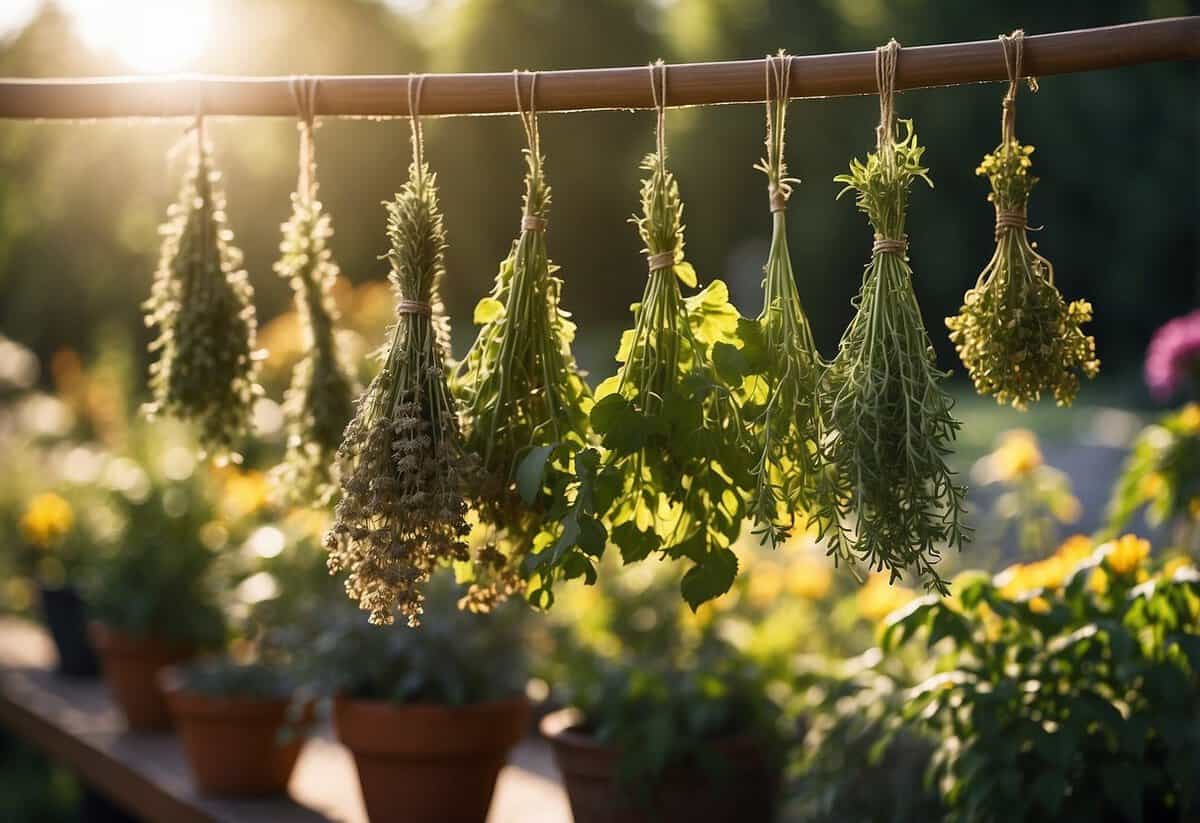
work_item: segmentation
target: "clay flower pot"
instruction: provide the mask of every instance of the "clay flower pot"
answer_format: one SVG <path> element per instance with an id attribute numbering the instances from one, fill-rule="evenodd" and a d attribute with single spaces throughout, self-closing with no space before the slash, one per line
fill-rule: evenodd
<path id="1" fill-rule="evenodd" d="M 159 676 L 173 723 L 181 737 L 191 772 L 198 788 L 205 792 L 233 795 L 267 795 L 285 792 L 303 744 L 305 727 L 312 721 L 313 707 L 308 703 L 289 729 L 290 697 L 213 696 L 187 690 L 178 671 L 167 667 Z"/>
<path id="2" fill-rule="evenodd" d="M 564 782 L 575 823 L 759 823 L 773 820 L 778 783 L 777 774 L 754 741 L 741 736 L 714 740 L 711 745 L 712 753 L 721 756 L 727 772 L 715 774 L 695 765 L 667 769 L 644 796 L 631 796 L 630 790 L 618 780 L 621 751 L 597 741 L 578 722 L 577 712 L 565 710 L 548 715 L 541 723 L 541 732 L 549 739 Z"/>
<path id="3" fill-rule="evenodd" d="M 101 659 L 104 680 L 126 718 L 129 729 L 135 731 L 169 730 L 171 723 L 166 703 L 157 681 L 158 671 L 171 664 L 181 662 L 195 655 L 195 650 L 189 646 L 168 643 L 153 637 L 145 638 L 131 635 L 94 621 L 89 627 L 93 643 Z"/>
<path id="4" fill-rule="evenodd" d="M 338 739 L 349 748 L 354 757 L 369 819 L 378 823 L 481 823 L 485 822 L 498 774 L 513 746 L 523 737 L 529 721 L 530 707 L 524 698 L 458 707 L 423 704 L 406 704 L 341 697 L 334 700 L 333 717 Z"/>

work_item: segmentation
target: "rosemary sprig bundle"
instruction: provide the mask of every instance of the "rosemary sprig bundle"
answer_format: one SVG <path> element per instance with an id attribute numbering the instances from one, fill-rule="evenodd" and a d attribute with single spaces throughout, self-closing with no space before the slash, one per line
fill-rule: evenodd
<path id="1" fill-rule="evenodd" d="M 767 174 L 772 222 L 772 238 L 764 275 L 764 305 L 758 321 L 762 331 L 764 365 L 761 386 L 751 383 L 760 407 L 754 420 L 760 450 L 755 469 L 756 489 L 751 506 L 757 530 L 773 545 L 785 540 L 795 526 L 798 512 L 811 513 L 819 490 L 817 478 L 820 467 L 821 417 L 817 398 L 823 365 L 798 293 L 788 247 L 786 207 L 792 184 L 800 181 L 788 177 L 783 154 L 791 59 L 781 51 L 777 59 L 767 56 L 767 89 L 775 89 L 767 104 L 767 156 L 755 167 Z"/>
<path id="2" fill-rule="evenodd" d="M 1020 78 L 1021 31 L 1009 38 L 1001 37 L 1011 74 L 1009 89 L 1004 101 L 1003 140 L 993 153 L 987 154 L 975 174 L 988 177 L 992 190 L 987 199 L 996 207 L 996 251 L 967 295 L 958 315 L 946 319 L 950 336 L 979 393 L 1023 410 L 1051 391 L 1058 405 L 1070 405 L 1079 390 L 1079 373 L 1091 378 L 1100 371 L 1093 338 L 1083 333 L 1081 325 L 1092 320 L 1092 305 L 1083 299 L 1067 303 L 1055 285 L 1053 267 L 1028 240 L 1026 220 L 1028 200 L 1038 178 L 1030 174 L 1033 145 L 1022 145 L 1015 137 L 1015 97 Z"/>
<path id="3" fill-rule="evenodd" d="M 452 385 L 464 408 L 467 447 L 481 458 L 482 481 L 476 497 L 479 519 L 488 531 L 487 544 L 478 556 L 464 605 L 482 610 L 521 590 L 528 572 L 523 569 L 524 558 L 549 540 L 542 513 L 573 476 L 573 454 L 588 443 L 591 394 L 570 350 L 576 328 L 559 304 L 562 283 L 548 257 L 545 232 L 552 195 L 545 176 L 535 110 L 521 113 L 528 143 L 524 153 L 526 167 L 521 232 L 499 270 L 491 293 L 478 303 L 473 316 L 480 328 L 476 340 L 454 375 Z"/>
<path id="4" fill-rule="evenodd" d="M 745 366 L 738 335 L 739 327 L 755 325 L 740 318 L 722 281 L 714 281 L 690 299 L 682 296 L 680 285 L 697 286 L 696 272 L 684 259 L 683 206 L 675 177 L 667 167 L 662 136 L 663 109 L 659 107 L 658 150 L 643 161 L 642 214 L 633 218 L 647 253 L 649 275 L 642 300 L 633 306 L 635 326 L 623 335 L 618 355 L 619 371 L 599 386 L 591 420 L 607 454 L 601 474 L 604 516 L 625 562 L 637 562 L 656 552 L 671 558 L 687 557 L 693 564 L 681 580 L 682 595 L 693 609 L 729 590 L 739 565 L 731 548 L 746 512 L 745 489 L 752 487 L 753 444 L 728 381 L 740 387 Z"/>
<path id="5" fill-rule="evenodd" d="M 383 353 L 383 366 L 359 400 L 339 452 L 342 496 L 335 509 L 335 520 L 325 537 L 331 572 L 347 572 L 346 589 L 376 624 L 390 624 L 397 610 L 412 625 L 419 623 L 424 597 L 421 587 L 439 565 L 468 560 L 467 491 L 475 479 L 479 464 L 463 445 L 454 401 L 450 393 L 435 312 L 439 312 L 438 285 L 444 271 L 445 232 L 437 198 L 436 177 L 424 161 L 420 128 L 413 122 L 414 154 L 406 183 L 392 201 L 387 203 L 390 275 L 396 296 L 397 318 Z"/>
<path id="6" fill-rule="evenodd" d="M 276 487 L 284 501 L 304 505 L 325 505 L 337 489 L 337 452 L 347 423 L 354 414 L 353 399 L 359 387 L 338 350 L 335 329 L 338 317 L 331 291 L 340 271 L 326 242 L 333 235 L 330 218 L 318 198 L 312 120 L 302 119 L 299 126 L 301 134 L 300 174 L 296 192 L 292 194 L 293 214 L 282 227 L 281 256 L 273 269 L 290 284 L 301 323 L 305 354 L 294 368 L 283 406 L 287 431 L 287 450 L 283 461 L 273 473 Z"/>
<path id="7" fill-rule="evenodd" d="M 144 304 L 146 325 L 158 327 L 158 336 L 149 346 L 158 359 L 150 365 L 150 386 L 153 398 L 145 409 L 152 417 L 163 413 L 198 423 L 201 446 L 219 462 L 241 462 L 236 443 L 247 433 L 254 400 L 263 393 L 257 382 L 258 356 L 255 350 L 256 319 L 252 289 L 226 220 L 225 203 L 201 120 L 187 137 L 194 145 L 177 202 L 168 209 L 168 219 L 159 231 L 164 237 L 150 297 Z"/>
<path id="8" fill-rule="evenodd" d="M 951 416 L 953 402 L 938 385 L 947 374 L 938 370 L 912 286 L 912 272 L 907 261 L 904 230 L 908 193 L 913 180 L 930 183 L 911 121 L 903 121 L 904 136 L 897 141 L 891 102 L 897 44 L 893 42 L 876 53 L 880 66 L 881 112 L 877 151 L 851 163 L 849 173 L 834 179 L 856 194 L 858 208 L 866 214 L 875 231 L 875 244 L 856 303 L 857 312 L 823 378 L 820 394 L 823 420 L 831 434 L 821 446 L 828 468 L 819 475 L 824 486 L 818 518 L 834 558 L 890 572 L 893 580 L 912 568 L 927 587 L 944 593 L 948 587 L 934 567 L 944 543 L 961 549 L 965 488 L 957 484 L 944 459 L 960 424 Z"/>

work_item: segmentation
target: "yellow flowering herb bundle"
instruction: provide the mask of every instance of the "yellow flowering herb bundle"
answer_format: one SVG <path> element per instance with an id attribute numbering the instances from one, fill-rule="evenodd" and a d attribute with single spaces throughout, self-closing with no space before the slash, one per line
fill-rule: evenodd
<path id="1" fill-rule="evenodd" d="M 464 447 L 455 404 L 448 387 L 444 351 L 440 343 L 434 313 L 441 310 L 437 287 L 444 270 L 445 232 L 437 198 L 436 178 L 424 160 L 419 125 L 413 120 L 414 156 L 405 185 L 387 205 L 390 276 L 396 295 L 397 318 L 384 353 L 383 366 L 359 400 L 338 454 L 341 465 L 341 496 L 335 510 L 335 520 L 325 537 L 331 572 L 347 572 L 346 591 L 379 624 L 391 623 L 397 611 L 412 625 L 418 625 L 424 599 L 422 587 L 439 566 L 468 560 L 467 492 L 476 478 L 477 462 Z"/>
<path id="2" fill-rule="evenodd" d="M 839 559 L 889 573 L 894 581 L 905 570 L 913 570 L 928 588 L 945 592 L 947 584 L 934 568 L 943 546 L 962 547 L 965 491 L 944 461 L 960 423 L 951 416 L 952 401 L 939 387 L 946 374 L 938 370 L 913 289 L 904 233 L 909 188 L 914 180 L 929 181 L 911 121 L 903 121 L 904 137 L 897 139 L 892 110 L 892 86 L 897 45 L 894 41 L 877 52 L 881 94 L 881 122 L 876 153 L 868 154 L 866 162 L 852 161 L 849 173 L 835 178 L 853 192 L 875 231 L 875 244 L 856 303 L 857 310 L 823 379 L 820 395 L 824 423 L 832 435 L 821 445 L 827 468 L 820 475 L 824 488 L 818 519 L 831 554 Z"/>
<path id="3" fill-rule="evenodd" d="M 777 59 L 767 56 L 767 89 L 774 89 L 767 104 L 767 156 L 757 167 L 767 175 L 772 221 L 772 239 L 764 274 L 764 305 L 758 320 L 762 332 L 763 375 L 750 379 L 751 397 L 746 400 L 748 409 L 753 403 L 757 414 L 753 420 L 759 442 L 755 495 L 751 505 L 757 530 L 774 545 L 788 537 L 799 515 L 814 508 L 820 462 L 817 448 L 822 435 L 817 397 L 823 365 L 798 293 L 788 247 L 786 209 L 793 179 L 788 178 L 783 153 L 791 58 L 781 53 Z"/>
<path id="4" fill-rule="evenodd" d="M 476 563 L 465 606 L 482 610 L 522 589 L 527 573 L 523 569 L 524 558 L 545 540 L 543 510 L 571 478 L 573 454 L 588 442 L 591 395 L 570 349 L 576 328 L 559 304 L 562 283 L 547 255 L 546 230 L 552 192 L 545 178 L 535 111 L 521 113 L 527 139 L 525 186 L 521 231 L 506 259 L 502 262 L 491 293 L 478 303 L 473 317 L 480 327 L 476 340 L 454 375 L 453 386 L 465 410 L 467 446 L 481 458 L 483 483 L 477 494 L 479 519 L 489 534 Z"/>
<path id="5" fill-rule="evenodd" d="M 1058 405 L 1070 405 L 1079 390 L 1079 374 L 1092 378 L 1100 371 L 1093 338 L 1084 333 L 1081 326 L 1092 319 L 1092 307 L 1086 300 L 1065 301 L 1054 282 L 1054 271 L 1050 262 L 1036 251 L 1027 234 L 1026 216 L 1029 196 L 1038 179 L 1031 174 L 1033 146 L 1021 144 L 1015 137 L 1014 118 L 1015 95 L 1021 74 L 1017 62 L 1004 105 L 1003 141 L 994 152 L 986 155 L 975 173 L 988 178 L 992 191 L 987 197 L 996 209 L 996 250 L 972 289 L 967 292 L 959 314 L 946 319 L 951 338 L 979 393 L 994 396 L 998 403 L 1022 409 L 1039 400 L 1043 393 L 1052 393 Z M 1008 58 L 1010 49 L 1017 51 L 1019 61 L 1020 32 L 1012 38 L 1003 38 Z"/>
<path id="6" fill-rule="evenodd" d="M 288 502 L 304 505 L 322 505 L 331 499 L 337 487 L 336 455 L 346 425 L 354 413 L 353 399 L 359 388 L 338 348 L 335 327 L 337 312 L 331 292 L 339 273 L 327 243 L 332 234 L 331 220 L 318 198 L 313 136 L 314 122 L 303 118 L 299 126 L 301 135 L 300 174 L 297 190 L 292 196 L 293 215 L 282 227 L 281 257 L 275 265 L 275 272 L 290 283 L 301 324 L 304 355 L 296 365 L 284 401 L 287 432 L 287 450 L 283 461 L 274 472 L 277 489 Z"/>
<path id="7" fill-rule="evenodd" d="M 254 400 L 263 393 L 257 382 L 258 364 L 255 349 L 256 319 L 251 286 L 226 221 L 224 197 L 201 122 L 188 135 L 193 147 L 178 200 L 169 209 L 167 222 L 160 230 L 163 240 L 150 298 L 144 304 L 146 325 L 158 328 L 158 335 L 149 348 L 156 357 L 150 368 L 151 401 L 147 407 L 149 415 L 170 415 L 197 423 L 201 445 L 219 460 L 241 462 L 236 446 L 247 432 Z"/>

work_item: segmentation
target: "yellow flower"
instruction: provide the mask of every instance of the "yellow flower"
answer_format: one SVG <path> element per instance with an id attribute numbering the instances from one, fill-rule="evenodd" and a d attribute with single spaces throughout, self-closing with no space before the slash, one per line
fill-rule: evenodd
<path id="1" fill-rule="evenodd" d="M 833 572 L 827 562 L 811 559 L 792 564 L 787 570 L 785 585 L 788 592 L 797 597 L 813 600 L 818 600 L 827 595 L 833 585 Z"/>
<path id="2" fill-rule="evenodd" d="M 1076 535 L 1066 539 L 1051 556 L 1039 561 L 1011 566 L 997 575 L 994 582 L 1004 597 L 1012 599 L 1037 590 L 1058 588 L 1084 559 L 1090 556 L 1092 549 L 1092 541 L 1084 535 Z"/>
<path id="3" fill-rule="evenodd" d="M 48 547 L 69 532 L 74 524 L 74 515 L 70 504 L 59 495 L 52 493 L 42 493 L 31 499 L 20 520 L 21 533 L 27 541 L 43 548 Z"/>
<path id="4" fill-rule="evenodd" d="M 1009 482 L 1026 477 L 1043 464 L 1043 457 L 1036 438 L 1029 430 L 1015 429 L 1002 435 L 1000 444 L 991 456 L 998 477 L 1003 481 Z"/>
<path id="5" fill-rule="evenodd" d="M 1048 613 L 1052 607 L 1049 602 L 1045 597 L 1039 596 L 1035 596 L 1028 601 L 1028 606 L 1031 611 L 1040 614 Z"/>
<path id="6" fill-rule="evenodd" d="M 1092 539 L 1086 535 L 1076 534 L 1066 539 L 1056 551 L 1054 556 L 1074 566 L 1091 555 L 1093 548 Z"/>
<path id="7" fill-rule="evenodd" d="M 879 572 L 871 575 L 855 596 L 858 612 L 865 618 L 873 622 L 881 620 L 893 611 L 909 602 L 916 594 L 910 589 L 900 585 L 889 584 L 889 573 Z"/>
<path id="8" fill-rule="evenodd" d="M 265 474 L 256 470 L 242 470 L 230 465 L 216 470 L 222 486 L 221 506 L 224 516 L 229 520 L 237 520 L 255 512 L 268 502 L 270 491 L 270 484 Z"/>
<path id="9" fill-rule="evenodd" d="M 1139 538 L 1135 535 L 1127 534 L 1115 541 L 1111 541 L 1102 547 L 1106 552 L 1105 557 L 1106 566 L 1114 573 L 1120 575 L 1128 575 L 1136 571 L 1149 554 L 1150 550 L 1150 544 L 1148 540 Z"/>
<path id="10" fill-rule="evenodd" d="M 1092 572 L 1088 582 L 1088 587 L 1092 592 L 1102 595 L 1107 593 L 1109 589 L 1109 577 L 1106 571 L 1101 567 L 1096 567 Z"/>
<path id="11" fill-rule="evenodd" d="M 1171 558 L 1163 566 L 1161 573 L 1162 577 L 1168 579 L 1173 578 L 1176 572 L 1184 568 L 1192 567 L 1192 562 L 1190 558 L 1185 556 L 1180 555 Z"/>
<path id="12" fill-rule="evenodd" d="M 1165 486 L 1165 481 L 1162 475 L 1157 472 L 1153 472 L 1142 477 L 1138 485 L 1138 490 L 1139 494 L 1143 500 L 1149 500 L 1158 496 L 1163 490 Z"/>
<path id="13" fill-rule="evenodd" d="M 1200 404 L 1194 403 L 1189 403 L 1178 413 L 1177 420 L 1179 424 L 1186 434 L 1193 434 L 1200 433 Z"/>

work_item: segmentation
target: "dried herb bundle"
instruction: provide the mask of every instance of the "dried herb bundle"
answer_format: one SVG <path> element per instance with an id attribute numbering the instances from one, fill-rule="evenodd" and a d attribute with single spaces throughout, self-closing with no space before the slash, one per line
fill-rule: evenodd
<path id="1" fill-rule="evenodd" d="M 952 401 L 938 386 L 946 374 L 938 370 L 912 286 L 912 272 L 907 261 L 904 228 L 909 187 L 915 179 L 929 181 L 911 121 L 904 121 L 905 136 L 897 142 L 891 103 L 896 43 L 878 50 L 882 112 L 877 151 L 868 155 L 866 162 L 852 161 L 849 174 L 834 178 L 856 193 L 858 208 L 866 214 L 875 231 L 875 245 L 857 301 L 857 312 L 823 378 L 820 395 L 823 419 L 832 435 L 821 446 L 828 469 L 819 475 L 825 487 L 818 516 L 831 553 L 839 559 L 890 572 L 894 581 L 905 568 L 912 568 L 928 588 L 946 592 L 946 583 L 934 568 L 943 544 L 961 548 L 965 488 L 957 484 L 944 459 L 960 424 L 951 415 Z"/>
<path id="2" fill-rule="evenodd" d="M 817 484 L 821 423 L 817 396 L 823 365 L 798 293 L 788 247 L 786 209 L 792 183 L 800 182 L 788 177 L 783 153 L 791 58 L 781 52 L 777 60 L 767 57 L 767 87 L 774 90 L 767 104 L 767 157 L 756 167 L 767 175 L 772 221 L 772 239 L 764 274 L 764 303 L 758 322 L 762 330 L 764 365 L 762 378 L 750 381 L 753 393 L 746 406 L 755 403 L 755 422 L 760 452 L 755 470 L 757 483 L 752 508 L 757 530 L 773 545 L 787 538 L 795 525 L 798 513 L 813 510 L 819 489 Z"/>
<path id="3" fill-rule="evenodd" d="M 331 572 L 347 571 L 346 590 L 377 624 L 391 623 L 396 610 L 413 626 L 419 622 L 424 598 L 421 587 L 439 565 L 468 560 L 467 491 L 476 478 L 477 462 L 463 446 L 455 405 L 448 388 L 443 349 L 439 341 L 435 312 L 440 312 L 437 287 L 444 270 L 445 233 L 437 199 L 436 178 L 424 161 L 419 125 L 413 124 L 414 156 L 405 185 L 387 206 L 390 276 L 396 295 L 397 321 L 392 328 L 382 369 L 359 399 L 338 455 L 341 465 L 341 495 L 334 522 L 325 538 Z"/>
<path id="4" fill-rule="evenodd" d="M 544 176 L 535 111 L 522 113 L 527 138 L 525 188 L 521 234 L 500 267 L 491 294 L 479 302 L 473 316 L 480 328 L 476 340 L 454 375 L 453 387 L 464 408 L 469 448 L 481 457 L 483 482 L 478 494 L 478 515 L 489 532 L 488 542 L 475 565 L 475 578 L 466 596 L 466 606 L 483 610 L 524 587 L 523 558 L 548 539 L 540 512 L 572 476 L 573 453 L 588 443 L 591 395 L 570 349 L 576 327 L 559 307 L 561 282 L 548 258 L 545 231 L 552 194 Z M 530 456 L 535 459 L 518 489 L 517 467 Z"/>
<path id="5" fill-rule="evenodd" d="M 252 289 L 226 220 L 224 198 L 200 120 L 187 138 L 195 144 L 178 200 L 169 208 L 167 221 L 160 230 L 163 240 L 150 298 L 144 304 L 147 326 L 158 326 L 159 334 L 149 347 L 158 357 L 150 366 L 150 386 L 154 400 L 147 405 L 149 415 L 168 414 L 200 424 L 200 444 L 220 462 L 242 460 L 235 447 L 248 430 L 253 403 L 262 392 L 257 382 L 258 367 L 255 346 L 256 320 Z"/>
<path id="6" fill-rule="evenodd" d="M 1011 38 L 1002 38 L 1008 59 L 1011 50 L 1017 55 L 1008 61 L 1012 74 L 1004 105 L 1003 141 L 994 152 L 986 155 L 975 173 L 989 178 L 992 190 L 988 197 L 996 209 L 996 250 L 974 287 L 967 292 L 959 314 L 946 320 L 950 336 L 979 393 L 994 396 L 998 403 L 1022 409 L 1039 400 L 1043 392 L 1052 392 L 1059 405 L 1070 405 L 1079 390 L 1079 373 L 1091 378 L 1100 371 L 1093 337 L 1084 334 L 1080 326 L 1092 319 L 1092 306 L 1085 300 L 1066 302 L 1055 285 L 1053 266 L 1037 252 L 1027 237 L 1026 213 L 1029 196 L 1038 179 L 1030 173 L 1033 146 L 1021 144 L 1015 137 L 1014 115 L 1015 97 L 1020 78 L 1020 31 Z"/>
<path id="7" fill-rule="evenodd" d="M 692 298 L 683 299 L 680 284 L 696 287 L 696 272 L 684 259 L 683 207 L 675 177 L 666 166 L 659 108 L 658 150 L 643 161 L 642 214 L 633 218 L 647 253 L 649 275 L 642 301 L 633 306 L 634 328 L 624 333 L 617 356 L 619 372 L 600 385 L 590 419 L 607 452 L 599 479 L 598 509 L 611 526 L 611 536 L 626 562 L 637 562 L 656 552 L 671 558 L 687 557 L 694 564 L 681 579 L 682 595 L 693 609 L 729 590 L 739 566 L 731 547 L 746 512 L 744 489 L 752 487 L 753 445 L 729 383 L 741 386 L 746 359 L 738 345 L 740 328 L 757 329 L 756 324 L 741 319 L 721 281 L 714 281 Z"/>
<path id="8" fill-rule="evenodd" d="M 286 501 L 303 505 L 325 505 L 337 489 L 337 453 L 346 424 L 354 414 L 353 399 L 359 388 L 338 350 L 335 329 L 337 311 L 330 292 L 340 272 L 326 243 L 333 233 L 329 216 L 318 199 L 312 121 L 302 119 L 299 127 L 301 132 L 300 175 L 296 192 L 292 195 L 293 215 L 282 227 L 281 257 L 274 270 L 291 285 L 303 333 L 305 354 L 295 366 L 283 406 L 287 423 L 287 453 L 274 473 L 277 488 Z"/>

